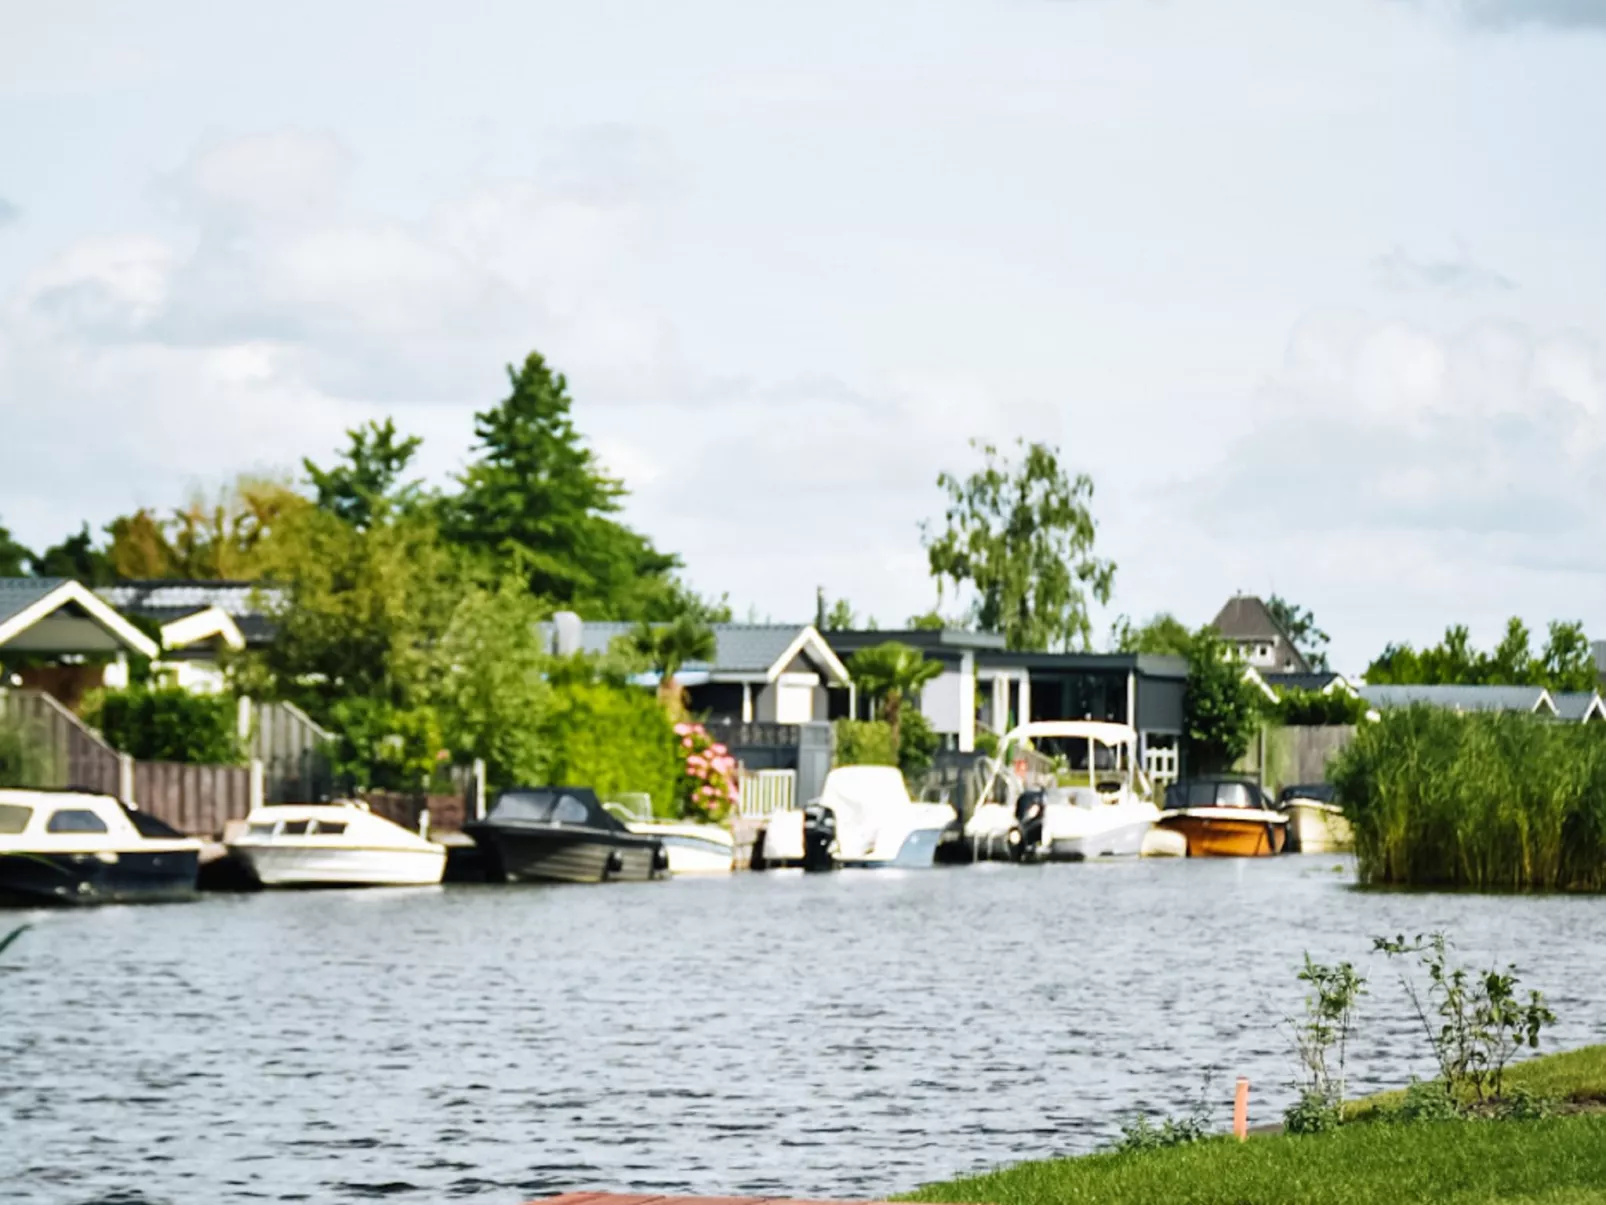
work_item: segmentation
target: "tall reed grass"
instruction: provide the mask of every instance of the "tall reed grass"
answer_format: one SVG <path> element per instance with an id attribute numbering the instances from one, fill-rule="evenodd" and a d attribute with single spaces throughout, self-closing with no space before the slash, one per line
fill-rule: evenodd
<path id="1" fill-rule="evenodd" d="M 1606 892 L 1606 726 L 1563 723 L 1526 715 L 1457 713 L 1421 705 L 1386 713 L 1380 721 L 1361 725 L 1354 742 L 1334 759 L 1329 772 L 1354 829 L 1360 876 L 1365 883 L 1503 890 L 1548 889 Z"/>

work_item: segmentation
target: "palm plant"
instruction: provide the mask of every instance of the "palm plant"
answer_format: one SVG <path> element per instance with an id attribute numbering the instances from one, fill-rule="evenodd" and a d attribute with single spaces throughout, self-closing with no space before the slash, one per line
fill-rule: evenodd
<path id="1" fill-rule="evenodd" d="M 868 698 L 879 701 L 881 716 L 889 725 L 894 750 L 900 748 L 902 710 L 905 703 L 918 695 L 922 687 L 940 675 L 943 670 L 941 663 L 926 660 L 916 648 L 894 641 L 860 650 L 849 659 L 848 668 L 855 684 Z"/>
<path id="2" fill-rule="evenodd" d="M 659 695 L 667 708 L 676 713 L 684 710 L 683 693 L 675 677 L 688 662 L 713 660 L 716 653 L 716 636 L 708 625 L 692 615 L 682 615 L 667 624 L 655 625 L 645 621 L 640 622 L 631 634 L 630 643 L 632 650 L 644 659 L 660 676 Z"/>

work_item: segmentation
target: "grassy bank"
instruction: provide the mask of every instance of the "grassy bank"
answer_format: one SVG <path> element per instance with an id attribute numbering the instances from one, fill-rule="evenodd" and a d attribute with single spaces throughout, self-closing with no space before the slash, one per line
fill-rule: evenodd
<path id="1" fill-rule="evenodd" d="M 1606 726 L 1564 724 L 1524 715 L 1458 713 L 1420 706 L 1387 713 L 1378 722 L 1362 724 L 1353 743 L 1335 758 L 1330 771 L 1354 830 L 1360 880 L 1373 884 L 1462 887 L 1489 890 L 1606 890 Z"/>
<path id="2" fill-rule="evenodd" d="M 973 1202 L 991 1205 L 1284 1205 L 1395 1205 L 1418 1202 L 1470 1205 L 1475 1202 L 1522 1202 L 1526 1205 L 1576 1205 L 1606 1202 L 1606 1112 L 1580 1112 L 1531 1121 L 1452 1121 L 1398 1125 L 1381 1120 L 1396 1093 L 1361 1103 L 1372 1119 L 1320 1135 L 1258 1137 L 1244 1144 L 1224 1137 L 1184 1146 L 1036 1162 L 925 1187 L 903 1199 L 927 1202 Z M 1528 1062 L 1512 1070 L 1509 1081 L 1548 1097 L 1575 1102 L 1606 1098 L 1606 1047 L 1594 1047 Z"/>

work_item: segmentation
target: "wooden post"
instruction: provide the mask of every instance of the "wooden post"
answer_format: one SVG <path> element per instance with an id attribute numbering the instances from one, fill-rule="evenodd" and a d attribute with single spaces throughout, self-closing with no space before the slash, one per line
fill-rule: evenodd
<path id="1" fill-rule="evenodd" d="M 248 811 L 253 811 L 264 806 L 265 802 L 265 767 L 263 761 L 257 758 L 252 758 L 249 763 L 248 796 Z"/>
<path id="2" fill-rule="evenodd" d="M 484 820 L 486 813 L 486 768 L 483 759 L 475 759 L 472 766 L 472 791 L 473 797 L 472 818 L 476 820 Z"/>
<path id="3" fill-rule="evenodd" d="M 1241 1141 L 1246 1141 L 1248 1134 L 1248 1115 L 1249 1081 L 1246 1077 L 1239 1077 L 1236 1082 L 1233 1122 L 1233 1134 Z"/>

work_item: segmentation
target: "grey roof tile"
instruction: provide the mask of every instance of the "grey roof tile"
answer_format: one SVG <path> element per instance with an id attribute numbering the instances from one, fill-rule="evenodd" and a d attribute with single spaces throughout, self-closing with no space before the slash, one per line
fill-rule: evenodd
<path id="1" fill-rule="evenodd" d="M 8 620 L 38 602 L 63 584 L 68 579 L 58 578 L 0 578 L 0 624 Z"/>
<path id="2" fill-rule="evenodd" d="M 686 670 L 704 670 L 715 673 L 763 673 L 771 668 L 807 625 L 797 624 L 763 624 L 717 623 L 710 625 L 716 640 L 716 654 L 713 663 L 688 663 Z M 614 640 L 631 632 L 637 625 L 629 622 L 605 621 L 587 621 L 581 627 L 581 648 L 584 653 L 597 654 L 606 652 Z M 552 624 L 542 624 L 543 635 L 549 646 L 553 636 Z"/>
<path id="3" fill-rule="evenodd" d="M 1583 720 L 1599 696 L 1596 691 L 1585 691 L 1581 692 L 1562 692 L 1551 695 L 1560 718 L 1570 720 Z"/>
<path id="4" fill-rule="evenodd" d="M 1547 694 L 1542 687 L 1531 686 L 1429 685 L 1367 685 L 1360 688 L 1361 697 L 1375 707 L 1384 709 L 1421 703 L 1462 711 L 1499 711 L 1532 712 Z"/>

